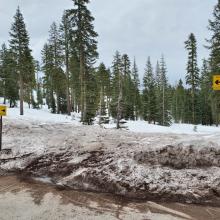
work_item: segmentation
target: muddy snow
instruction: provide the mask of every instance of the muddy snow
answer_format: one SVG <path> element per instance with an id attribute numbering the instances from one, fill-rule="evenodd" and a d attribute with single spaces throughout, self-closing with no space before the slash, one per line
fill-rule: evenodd
<path id="1" fill-rule="evenodd" d="M 161 202 L 166 201 L 220 205 L 220 146 L 219 137 L 220 133 L 195 134 L 151 133 L 135 133 L 127 131 L 120 131 L 113 129 L 104 129 L 97 126 L 84 126 L 68 123 L 54 123 L 50 122 L 44 123 L 37 121 L 7 118 L 4 122 L 3 133 L 3 150 L 0 155 L 0 173 L 3 174 L 13 172 L 25 177 L 39 178 L 63 188 L 106 193 L 111 193 L 122 196 L 138 199 L 142 199 Z"/>
<path id="2" fill-rule="evenodd" d="M 93 219 L 102 220 L 104 219 L 109 220 L 208 220 L 215 220 L 220 219 L 220 208 L 207 206 L 189 205 L 177 203 L 159 203 L 143 201 L 129 200 L 125 198 L 108 194 L 100 194 L 95 193 L 70 190 L 61 190 L 52 185 L 43 183 L 33 180 L 26 180 L 18 178 L 14 176 L 7 176 L 5 177 L 0 177 L 0 207 L 1 215 L 0 219 L 5 220 L 11 219 L 24 220 L 34 219 L 51 220 L 61 219 L 64 220 L 74 219 L 79 220 L 95 220 Z"/>

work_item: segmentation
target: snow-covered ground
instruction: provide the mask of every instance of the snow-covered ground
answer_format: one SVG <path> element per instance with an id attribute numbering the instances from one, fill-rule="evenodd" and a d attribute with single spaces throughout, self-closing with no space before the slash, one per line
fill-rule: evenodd
<path id="1" fill-rule="evenodd" d="M 220 152 L 219 129 L 214 127 L 198 126 L 198 132 L 193 132 L 193 125 L 174 125 L 170 128 L 151 125 L 141 121 L 128 123 L 129 130 L 104 129 L 97 125 L 91 126 L 84 126 L 80 124 L 77 114 L 74 120 L 70 117 L 52 114 L 45 109 L 41 110 L 33 110 L 25 108 L 25 116 L 19 116 L 19 109 L 9 109 L 8 116 L 4 118 L 3 135 L 3 150 L 0 154 L 0 172 L 22 171 L 22 174 L 32 175 L 39 178 L 45 178 L 58 185 L 75 189 L 92 190 L 102 192 L 109 192 L 131 197 L 139 198 L 197 202 L 219 202 L 220 192 Z"/>
<path id="2" fill-rule="evenodd" d="M 8 114 L 6 118 L 11 119 L 17 119 L 29 121 L 37 121 L 43 123 L 69 123 L 77 125 L 80 125 L 79 120 L 80 122 L 80 115 L 75 113 L 71 116 L 59 114 L 52 114 L 45 105 L 43 108 L 38 110 L 36 109 L 30 109 L 27 107 L 25 107 L 23 116 L 20 116 L 20 112 L 19 108 L 8 108 Z"/>
<path id="3" fill-rule="evenodd" d="M 207 126 L 197 125 L 196 131 L 194 131 L 194 125 L 188 124 L 173 124 L 169 127 L 159 126 L 160 125 L 149 124 L 145 121 L 138 120 L 140 121 L 127 121 L 126 125 L 128 130 L 133 132 L 140 133 L 162 133 L 167 134 L 165 133 L 182 134 L 213 134 L 220 132 L 220 127 L 211 126 Z M 29 121 L 37 121 L 43 123 L 67 123 L 80 126 L 80 113 L 72 113 L 72 116 L 63 115 L 59 114 L 54 114 L 50 113 L 50 112 L 46 106 L 39 110 L 33 109 L 29 109 L 26 104 L 25 111 L 25 116 L 20 116 L 19 112 L 19 108 L 8 108 L 8 114 L 7 118 L 12 119 L 17 119 Z M 112 129 L 116 127 L 116 123 L 110 123 L 112 124 L 102 125 L 107 129 Z"/>

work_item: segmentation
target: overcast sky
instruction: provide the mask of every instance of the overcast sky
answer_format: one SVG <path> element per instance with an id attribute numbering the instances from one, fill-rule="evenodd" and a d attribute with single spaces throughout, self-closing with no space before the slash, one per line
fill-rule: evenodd
<path id="1" fill-rule="evenodd" d="M 187 54 L 184 48 L 184 42 L 192 31 L 196 35 L 198 43 L 198 51 L 199 65 L 201 59 L 208 56 L 208 51 L 202 46 L 206 44 L 205 38 L 209 38 L 210 34 L 207 29 L 208 19 L 212 18 L 213 7 L 217 2 L 217 0 L 124 0 L 92 0 L 89 6 L 95 19 L 95 29 L 99 34 L 98 45 L 100 57 L 99 62 L 104 61 L 107 66 L 111 65 L 113 55 L 117 49 L 122 53 L 127 53 L 133 59 L 135 56 L 139 67 L 140 77 L 142 78 L 147 57 L 151 56 L 154 67 L 158 58 L 160 59 L 162 52 L 165 56 L 168 70 L 168 75 L 170 82 L 175 83 L 180 77 L 185 79 L 185 73 L 187 58 Z M 8 41 L 8 34 L 17 6 L 19 5 L 24 16 L 28 31 L 31 38 L 31 46 L 33 50 L 33 54 L 36 59 L 40 59 L 40 52 L 44 43 L 48 37 L 48 31 L 50 26 L 53 21 L 60 22 L 61 17 L 64 10 L 72 7 L 72 0 L 0 0 L 0 44 Z"/>

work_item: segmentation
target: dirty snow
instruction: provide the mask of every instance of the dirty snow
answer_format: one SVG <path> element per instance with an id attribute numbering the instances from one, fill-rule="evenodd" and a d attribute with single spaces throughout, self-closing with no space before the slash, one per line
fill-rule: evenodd
<path id="1" fill-rule="evenodd" d="M 219 139 L 220 133 L 218 128 L 212 127 L 198 126 L 198 132 L 193 132 L 193 125 L 174 125 L 170 128 L 166 128 L 141 122 L 128 122 L 130 131 L 101 128 L 97 125 L 93 126 L 84 126 L 76 119 L 61 115 L 54 115 L 45 110 L 33 110 L 25 109 L 25 116 L 19 116 L 18 109 L 9 109 L 8 117 L 4 117 L 3 136 L 3 150 L 0 154 L 0 170 L 5 172 L 12 171 L 21 171 L 25 174 L 40 178 L 48 177 L 54 184 L 75 189 L 83 189 L 101 192 L 108 192 L 135 198 L 167 200 L 204 203 L 209 202 L 219 202 L 220 192 L 220 143 Z"/>

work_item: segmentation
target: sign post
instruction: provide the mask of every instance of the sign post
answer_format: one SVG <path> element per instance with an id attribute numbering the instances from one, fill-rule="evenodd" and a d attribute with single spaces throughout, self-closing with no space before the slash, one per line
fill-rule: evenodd
<path id="1" fill-rule="evenodd" d="M 5 106 L 0 105 L 0 152 L 2 149 L 2 135 L 3 121 L 3 116 L 6 116 L 7 114 L 7 107 Z"/>

